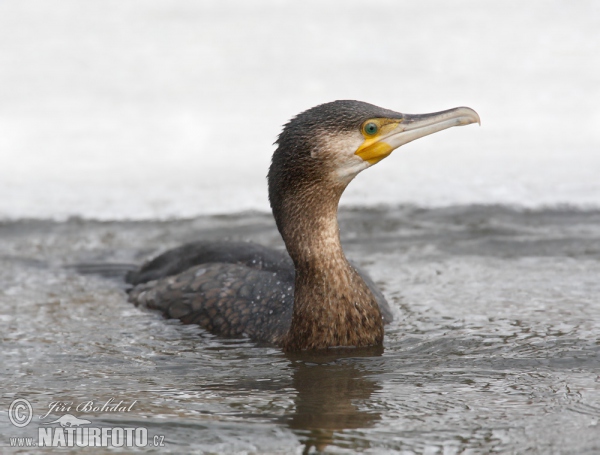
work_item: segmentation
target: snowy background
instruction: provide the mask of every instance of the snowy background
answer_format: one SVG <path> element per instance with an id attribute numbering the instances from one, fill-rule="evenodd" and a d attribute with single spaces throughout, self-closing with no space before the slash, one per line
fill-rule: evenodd
<path id="1" fill-rule="evenodd" d="M 212 2 L 159 0 L 83 2 L 76 0 L 7 0 L 0 2 L 0 219 L 82 217 L 105 219 L 186 217 L 251 209 L 268 210 L 265 176 L 276 136 L 288 118 L 314 105 L 337 99 L 358 99 L 406 113 L 424 113 L 464 105 L 479 111 L 483 125 L 448 130 L 405 146 L 379 165 L 359 175 L 343 198 L 344 205 L 413 204 L 424 206 L 483 203 L 499 203 L 529 207 L 567 204 L 579 207 L 600 207 L 600 1 L 506 1 L 500 2 L 423 0 L 419 1 L 226 1 Z"/>

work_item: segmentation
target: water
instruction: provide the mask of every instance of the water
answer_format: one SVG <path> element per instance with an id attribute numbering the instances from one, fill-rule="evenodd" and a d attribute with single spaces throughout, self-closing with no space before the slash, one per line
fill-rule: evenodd
<path id="1" fill-rule="evenodd" d="M 129 413 L 87 412 L 74 414 L 98 425 L 146 427 L 150 435 L 164 435 L 166 453 L 300 453 L 319 449 L 327 453 L 477 454 L 496 453 L 598 453 L 600 446 L 600 212 L 571 209 L 520 210 L 499 206 L 459 206 L 431 211 L 408 206 L 395 209 L 345 209 L 340 215 L 343 243 L 348 255 L 370 271 L 395 310 L 395 321 L 387 327 L 384 348 L 290 355 L 243 340 L 225 340 L 130 305 L 119 279 L 79 274 L 66 266 L 75 263 L 138 263 L 164 249 L 198 238 L 250 239 L 276 247 L 282 246 L 270 216 L 256 213 L 167 221 L 103 222 L 74 219 L 63 222 L 28 220 L 3 222 L 0 226 L 0 309 L 2 384 L 0 444 L 7 445 L 9 436 L 36 436 L 39 419 L 20 431 L 6 420 L 8 404 L 16 397 L 30 399 L 36 415 L 47 412 L 50 401 L 137 401 Z"/>

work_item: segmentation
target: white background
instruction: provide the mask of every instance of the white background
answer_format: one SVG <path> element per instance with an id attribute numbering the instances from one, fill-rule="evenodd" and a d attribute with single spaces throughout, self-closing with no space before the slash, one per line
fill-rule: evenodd
<path id="1" fill-rule="evenodd" d="M 0 218 L 62 218 L 73 215 L 104 219 L 181 217 L 253 209 L 268 210 L 265 176 L 277 134 L 289 117 L 316 104 L 337 99 L 358 99 L 406 113 L 423 113 L 464 105 L 477 109 L 483 124 L 449 130 L 407 145 L 376 166 L 360 175 L 350 186 L 342 201 L 345 205 L 412 204 L 427 206 L 480 203 L 502 203 L 531 207 L 562 204 L 600 207 L 600 2 L 596 1 L 382 1 L 224 1 L 214 2 L 158 0 L 83 2 L 79 0 L 7 0 L 0 2 Z"/>

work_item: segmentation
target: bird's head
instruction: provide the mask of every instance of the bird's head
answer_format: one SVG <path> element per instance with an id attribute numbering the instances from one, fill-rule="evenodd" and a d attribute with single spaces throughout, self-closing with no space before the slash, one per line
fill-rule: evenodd
<path id="1" fill-rule="evenodd" d="M 393 150 L 411 141 L 451 127 L 480 122 L 478 114 L 470 108 L 462 107 L 434 113 L 414 115 L 400 113 L 362 102 L 349 100 L 340 100 L 316 106 L 298 115 L 286 124 L 277 141 L 278 149 L 274 152 L 268 177 L 270 202 L 275 212 L 285 200 L 303 193 L 332 189 L 340 195 L 348 183 L 361 171 L 377 163 L 391 154 Z"/>

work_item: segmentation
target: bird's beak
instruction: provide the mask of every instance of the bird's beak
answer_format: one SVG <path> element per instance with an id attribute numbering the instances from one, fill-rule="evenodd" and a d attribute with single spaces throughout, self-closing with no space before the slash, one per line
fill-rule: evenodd
<path id="1" fill-rule="evenodd" d="M 474 110 L 467 107 L 460 107 L 435 113 L 413 115 L 409 114 L 403 114 L 402 118 L 395 120 L 396 126 L 377 137 L 367 139 L 354 153 L 372 165 L 390 155 L 393 150 L 416 139 L 438 132 L 451 127 L 467 125 L 473 123 L 480 123 L 479 115 Z"/>

